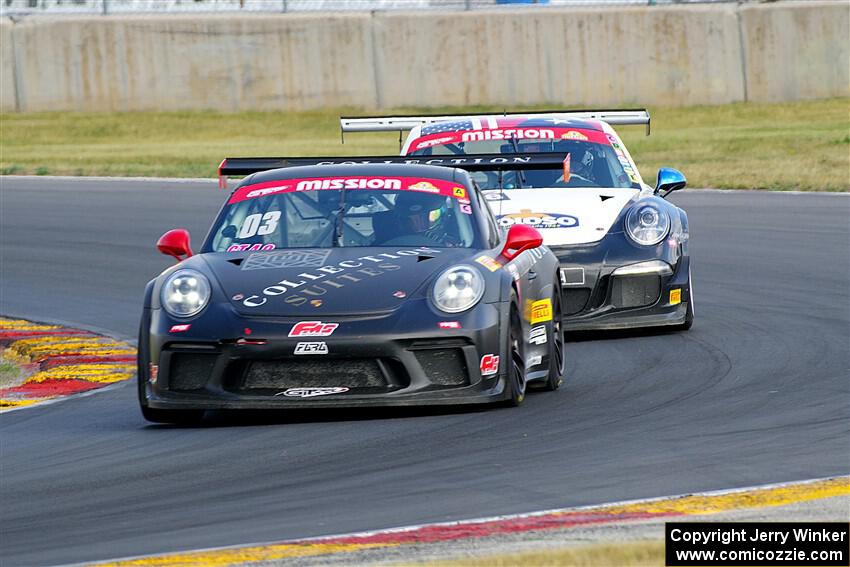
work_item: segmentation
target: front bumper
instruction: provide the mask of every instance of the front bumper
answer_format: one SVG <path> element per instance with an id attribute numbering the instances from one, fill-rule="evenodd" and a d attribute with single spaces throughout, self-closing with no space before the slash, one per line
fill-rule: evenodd
<path id="1" fill-rule="evenodd" d="M 231 331 L 222 333 L 220 322 L 214 329 L 193 322 L 189 333 L 176 335 L 170 332 L 174 320 L 159 310 L 150 312 L 149 348 L 144 349 L 148 358 L 141 384 L 145 405 L 157 409 L 241 409 L 468 404 L 494 402 L 505 398 L 504 364 L 497 374 L 482 376 L 479 363 L 485 354 L 501 355 L 500 345 L 504 345 L 501 304 L 481 304 L 461 317 L 452 317 L 462 328 L 440 329 L 436 318 L 418 317 L 418 321 L 405 320 L 402 312 L 361 318 L 335 318 L 324 314 L 316 319 L 339 322 L 339 327 L 328 337 L 288 337 L 288 333 L 299 319 L 235 317 L 225 325 Z M 327 354 L 295 354 L 296 346 L 302 342 L 325 343 Z"/>
<path id="2" fill-rule="evenodd" d="M 674 239 L 668 239 L 656 246 L 648 247 L 637 246 L 622 233 L 610 235 L 598 243 L 589 246 L 551 247 L 561 263 L 561 289 L 565 331 L 607 330 L 678 325 L 685 323 L 690 297 L 689 272 L 689 256 L 683 254 L 683 245 Z"/>

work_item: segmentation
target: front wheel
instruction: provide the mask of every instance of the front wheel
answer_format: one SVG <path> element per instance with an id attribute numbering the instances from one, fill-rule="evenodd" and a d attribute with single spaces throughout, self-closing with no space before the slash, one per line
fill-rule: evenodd
<path id="1" fill-rule="evenodd" d="M 143 417 L 148 421 L 156 423 L 167 423 L 187 425 L 198 423 L 203 418 L 204 410 L 170 410 L 156 409 L 148 407 L 145 389 L 145 383 L 148 378 L 148 368 L 146 364 L 148 358 L 147 349 L 148 341 L 146 335 L 146 322 L 143 316 L 139 331 L 137 362 L 137 390 L 139 406 Z"/>
<path id="2" fill-rule="evenodd" d="M 513 407 L 521 405 L 525 398 L 526 385 L 525 376 L 523 331 L 518 312 L 516 296 L 512 291 L 511 298 L 510 327 L 508 334 L 508 343 L 505 351 L 508 356 L 507 365 L 507 385 L 508 393 L 507 405 Z"/>
<path id="3" fill-rule="evenodd" d="M 200 422 L 204 414 L 204 410 L 179 410 L 157 409 L 151 408 L 145 405 L 141 405 L 141 411 L 144 418 L 149 421 L 156 423 L 168 423 L 182 425 L 192 425 Z"/>
<path id="4" fill-rule="evenodd" d="M 561 306 L 559 281 L 558 283 L 556 280 L 552 298 L 553 306 L 553 316 L 551 328 L 551 336 L 549 342 L 549 350 L 548 354 L 549 362 L 549 373 L 542 389 L 549 391 L 555 391 L 562 385 L 566 369 L 565 346 L 563 324 L 563 318 Z"/>

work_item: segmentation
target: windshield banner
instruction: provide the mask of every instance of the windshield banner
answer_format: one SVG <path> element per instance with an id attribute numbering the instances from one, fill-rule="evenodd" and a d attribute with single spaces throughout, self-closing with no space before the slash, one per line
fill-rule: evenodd
<path id="1" fill-rule="evenodd" d="M 243 186 L 234 191 L 228 203 L 230 204 L 274 194 L 320 190 L 355 190 L 362 189 L 371 190 L 414 191 L 441 195 L 454 198 L 465 204 L 470 203 L 467 189 L 462 185 L 453 181 L 415 177 L 340 176 L 334 177 L 300 178 L 270 181 Z"/>
<path id="2" fill-rule="evenodd" d="M 420 137 L 411 144 L 408 151 L 413 151 L 440 145 L 493 140 L 504 140 L 508 141 L 514 138 L 520 141 L 527 142 L 531 140 L 542 141 L 553 141 L 572 140 L 590 142 L 599 144 L 610 145 L 610 142 L 606 136 L 605 132 L 594 130 L 578 128 L 543 127 L 518 127 L 516 128 L 502 128 L 465 130 L 450 132 L 441 132 Z"/>

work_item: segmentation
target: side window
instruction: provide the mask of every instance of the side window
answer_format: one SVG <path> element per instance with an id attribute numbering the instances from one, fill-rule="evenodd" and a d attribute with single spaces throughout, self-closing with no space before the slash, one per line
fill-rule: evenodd
<path id="1" fill-rule="evenodd" d="M 495 248 L 498 244 L 501 238 L 501 235 L 492 212 L 487 201 L 483 198 L 481 193 L 476 186 L 475 194 L 480 209 L 486 220 L 486 225 L 487 237 L 489 248 Z"/>

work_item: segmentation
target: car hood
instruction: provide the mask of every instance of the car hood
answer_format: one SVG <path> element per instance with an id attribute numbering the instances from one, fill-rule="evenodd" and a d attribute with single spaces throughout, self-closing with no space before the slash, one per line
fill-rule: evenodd
<path id="1" fill-rule="evenodd" d="M 530 225 L 541 231 L 546 245 L 565 245 L 598 242 L 609 232 L 622 210 L 640 194 L 638 189 L 566 188 L 536 188 L 532 189 L 497 190 L 484 192 L 491 209 L 505 228 L 517 223 Z"/>
<path id="2" fill-rule="evenodd" d="M 204 258 L 230 303 L 240 313 L 247 316 L 313 316 L 321 314 L 356 315 L 390 312 L 410 298 L 422 295 L 428 282 L 444 268 L 471 258 L 473 250 L 419 247 L 399 248 L 366 248 L 294 249 L 247 253 L 205 253 Z"/>

